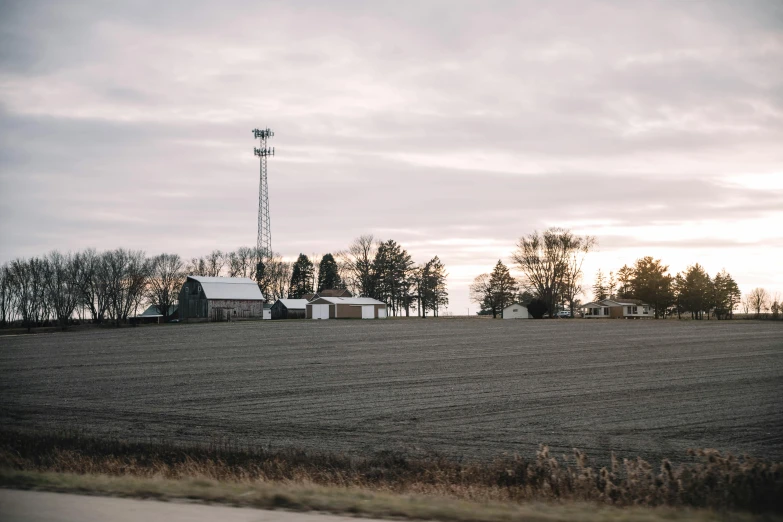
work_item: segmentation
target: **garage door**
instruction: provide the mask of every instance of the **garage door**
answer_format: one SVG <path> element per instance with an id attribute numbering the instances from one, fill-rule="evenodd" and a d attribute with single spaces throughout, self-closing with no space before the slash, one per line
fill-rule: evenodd
<path id="1" fill-rule="evenodd" d="M 374 319 L 375 317 L 375 311 L 374 313 L 375 308 L 374 305 L 364 305 L 366 306 L 362 306 L 362 319 Z"/>
<path id="2" fill-rule="evenodd" d="M 329 306 L 331 305 L 325 304 L 311 304 L 312 310 L 312 319 L 329 319 Z"/>
<path id="3" fill-rule="evenodd" d="M 387 316 L 387 312 L 386 308 L 379 308 L 378 313 L 378 318 L 386 318 Z"/>

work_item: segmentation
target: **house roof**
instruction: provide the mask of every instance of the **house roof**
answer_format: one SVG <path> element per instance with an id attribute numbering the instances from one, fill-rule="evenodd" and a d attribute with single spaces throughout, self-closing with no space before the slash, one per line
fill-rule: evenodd
<path id="1" fill-rule="evenodd" d="M 520 307 L 527 308 L 526 306 L 518 302 L 515 302 L 505 307 L 504 310 L 513 307 Z"/>
<path id="2" fill-rule="evenodd" d="M 157 306 L 151 304 L 144 312 L 136 317 L 163 317 L 159 310 Z M 173 315 L 178 309 L 178 305 L 170 305 L 169 308 L 168 316 Z"/>
<path id="3" fill-rule="evenodd" d="M 386 305 L 383 302 L 375 299 L 364 297 L 351 298 L 335 297 L 318 297 L 311 302 L 316 303 L 319 301 L 325 301 L 332 304 L 363 305 Z"/>
<path id="4" fill-rule="evenodd" d="M 353 295 L 346 289 L 323 289 L 315 295 L 322 297 L 346 297 L 350 298 Z"/>
<path id="5" fill-rule="evenodd" d="M 622 299 L 616 298 L 614 299 L 606 299 L 600 302 L 607 302 L 607 306 L 620 305 L 618 306 L 629 305 L 648 305 L 641 300 L 635 299 Z"/>
<path id="6" fill-rule="evenodd" d="M 622 299 L 616 298 L 614 299 L 606 299 L 598 301 L 587 303 L 581 306 L 581 308 L 596 307 L 602 307 L 625 306 L 631 305 L 642 306 L 650 306 L 641 300 L 635 299 Z"/>
<path id="7" fill-rule="evenodd" d="M 307 299 L 279 299 L 277 302 L 281 303 L 285 308 L 289 309 L 300 309 L 304 310 L 308 301 Z"/>
<path id="8" fill-rule="evenodd" d="M 256 282 L 251 279 L 247 278 L 212 277 L 196 276 L 189 276 L 187 277 L 200 283 L 205 294 L 208 299 L 262 300 L 265 300 Z"/>

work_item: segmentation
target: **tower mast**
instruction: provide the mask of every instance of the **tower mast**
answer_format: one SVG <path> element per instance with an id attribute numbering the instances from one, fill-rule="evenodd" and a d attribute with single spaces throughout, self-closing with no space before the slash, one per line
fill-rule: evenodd
<path id="1" fill-rule="evenodd" d="M 256 129 L 253 130 L 254 138 L 260 140 L 260 147 L 254 149 L 254 155 L 259 157 L 260 161 L 260 172 L 258 216 L 257 249 L 261 258 L 269 258 L 272 254 L 270 218 L 267 173 L 267 158 L 274 155 L 274 148 L 268 148 L 268 140 L 274 136 L 274 132 L 267 128 L 262 130 Z"/>

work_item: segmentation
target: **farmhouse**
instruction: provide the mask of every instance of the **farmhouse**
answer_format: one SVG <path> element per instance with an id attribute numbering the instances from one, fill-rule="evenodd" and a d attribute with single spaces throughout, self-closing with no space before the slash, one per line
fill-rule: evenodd
<path id="1" fill-rule="evenodd" d="M 256 282 L 248 278 L 188 276 L 179 294 L 179 311 L 180 319 L 184 321 L 229 321 L 252 318 L 262 318 L 264 298 Z"/>
<path id="2" fill-rule="evenodd" d="M 519 303 L 512 303 L 512 304 L 504 308 L 502 312 L 502 319 L 526 319 L 530 318 L 527 308 L 523 305 Z"/>
<path id="3" fill-rule="evenodd" d="M 606 299 L 595 302 L 588 303 L 582 306 L 585 318 L 649 318 L 652 316 L 651 307 L 647 304 L 637 299 L 626 299 L 615 298 L 611 299 Z"/>
<path id="4" fill-rule="evenodd" d="M 303 299 L 279 299 L 272 305 L 271 312 L 271 318 L 275 320 L 280 319 L 304 319 L 306 316 L 306 306 L 309 300 Z"/>
<path id="5" fill-rule="evenodd" d="M 328 297 L 319 297 L 314 299 L 306 305 L 306 318 L 311 319 L 370 319 L 387 318 L 387 313 L 386 304 L 375 299 L 362 297 L 358 298 Z"/>

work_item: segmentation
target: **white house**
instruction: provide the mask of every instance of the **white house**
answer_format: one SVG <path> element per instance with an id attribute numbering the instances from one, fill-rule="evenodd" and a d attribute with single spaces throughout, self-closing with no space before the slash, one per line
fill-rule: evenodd
<path id="1" fill-rule="evenodd" d="M 650 305 L 638 299 L 626 299 L 614 298 L 612 299 L 606 299 L 595 302 L 588 303 L 582 306 L 585 318 L 650 318 L 654 315 Z"/>
<path id="2" fill-rule="evenodd" d="M 504 308 L 502 312 L 502 319 L 529 319 L 530 317 L 527 308 L 523 305 L 519 303 L 512 303 L 512 304 Z"/>

